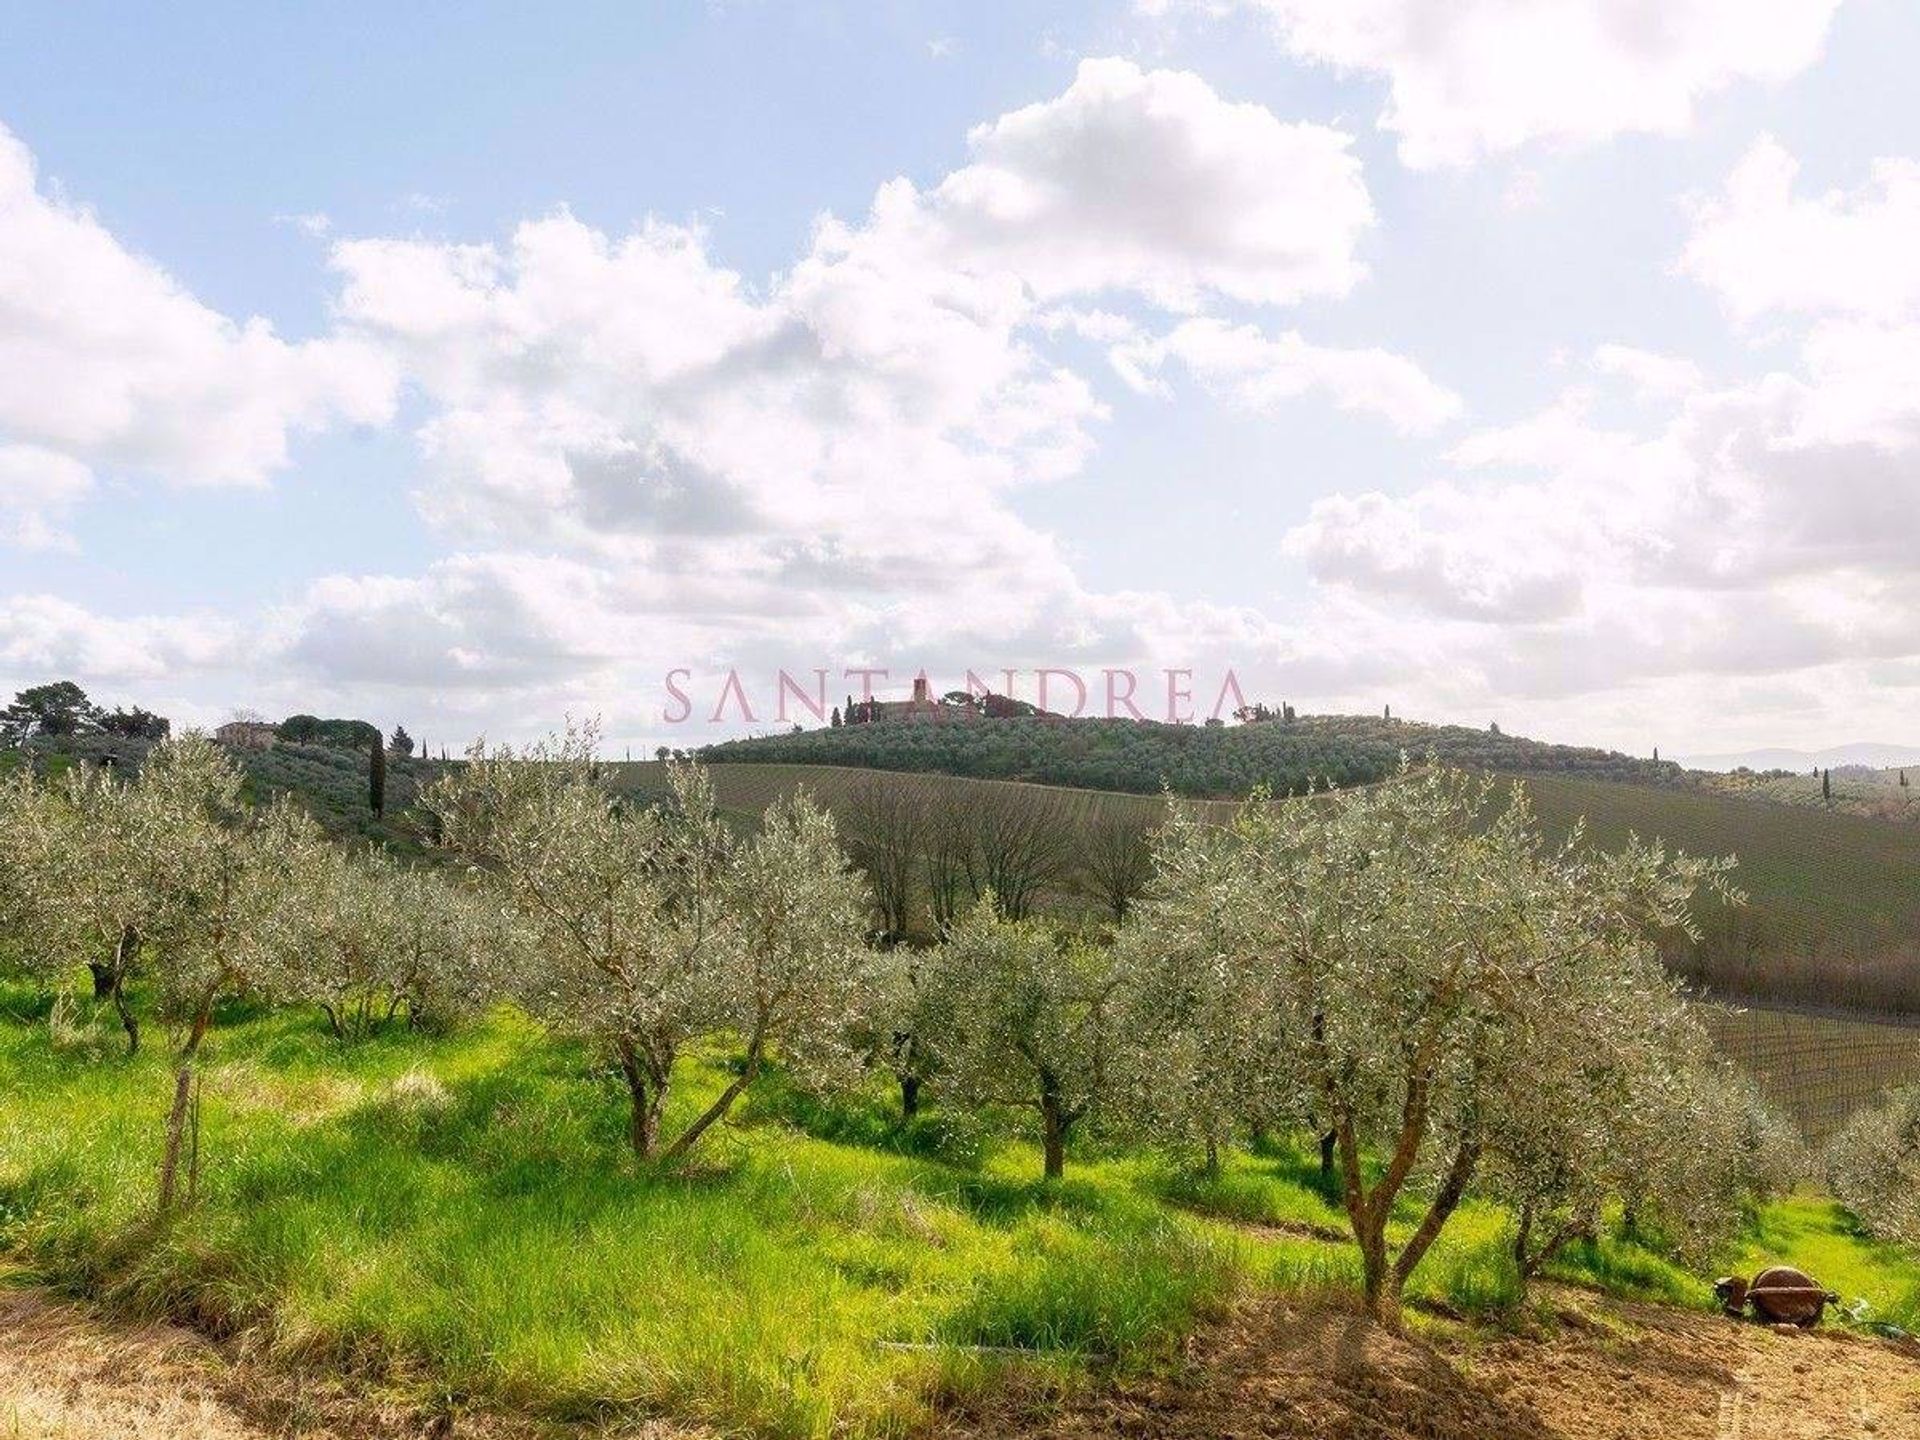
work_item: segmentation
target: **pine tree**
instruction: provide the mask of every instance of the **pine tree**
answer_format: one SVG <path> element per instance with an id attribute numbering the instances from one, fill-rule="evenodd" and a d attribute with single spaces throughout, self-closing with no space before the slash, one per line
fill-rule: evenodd
<path id="1" fill-rule="evenodd" d="M 386 750 L 377 729 L 373 733 L 370 746 L 369 807 L 374 816 L 379 817 L 384 813 L 386 774 Z"/>
<path id="2" fill-rule="evenodd" d="M 830 724 L 831 728 L 840 728 L 842 725 L 842 713 L 840 707 L 834 707 L 831 712 L 830 719 Z"/>
<path id="3" fill-rule="evenodd" d="M 1822 790 L 1823 800 L 1830 804 L 1831 800 L 1831 773 L 1829 769 L 1822 771 Z"/>

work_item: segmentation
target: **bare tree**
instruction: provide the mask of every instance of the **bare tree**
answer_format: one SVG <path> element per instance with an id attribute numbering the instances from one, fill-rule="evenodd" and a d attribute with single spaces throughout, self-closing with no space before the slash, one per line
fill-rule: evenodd
<path id="1" fill-rule="evenodd" d="M 1124 920 L 1152 874 L 1152 826 L 1144 817 L 1133 813 L 1104 813 L 1081 832 L 1077 874 L 1087 892 L 1107 907 L 1115 923 Z"/>
<path id="2" fill-rule="evenodd" d="M 937 807 L 929 813 L 920 859 L 930 914 L 936 932 L 944 933 L 957 921 L 971 895 L 970 877 L 975 868 L 974 853 L 978 838 L 978 792 L 972 786 L 962 791 L 956 786 L 943 795 Z"/>
<path id="3" fill-rule="evenodd" d="M 925 795 L 906 778 L 874 775 L 861 783 L 845 806 L 846 843 L 855 864 L 863 871 L 881 918 L 882 943 L 894 944 L 908 934 L 924 850 L 933 828 Z"/>
<path id="4" fill-rule="evenodd" d="M 969 889 L 975 899 L 991 895 L 1000 913 L 1009 920 L 1028 918 L 1042 892 L 1064 883 L 1072 873 L 1073 833 L 1061 803 L 1053 795 L 1034 787 L 998 786 L 980 795 L 969 814 L 973 841 L 963 857 Z"/>

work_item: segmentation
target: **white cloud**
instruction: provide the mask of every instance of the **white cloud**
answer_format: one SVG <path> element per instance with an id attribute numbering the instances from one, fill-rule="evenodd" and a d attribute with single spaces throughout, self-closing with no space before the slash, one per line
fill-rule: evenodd
<path id="1" fill-rule="evenodd" d="M 71 542 L 58 528 L 58 520 L 92 488 L 92 475 L 86 466 L 68 456 L 36 446 L 0 444 L 0 543 L 27 549 L 70 548 Z"/>
<path id="2" fill-rule="evenodd" d="M 63 598 L 41 593 L 0 598 L 0 672 L 42 678 L 76 674 L 91 680 L 165 680 L 175 673 L 214 670 L 237 662 L 246 654 L 243 627 L 222 618 L 207 616 L 141 617 L 122 619 L 103 616 Z"/>
<path id="3" fill-rule="evenodd" d="M 0 439 L 53 452 L 95 469 L 125 467 L 188 483 L 254 483 L 287 462 L 289 433 L 343 420 L 378 424 L 391 414 L 394 398 L 393 368 L 377 351 L 360 342 L 335 338 L 290 345 L 259 318 L 237 324 L 197 301 L 154 263 L 131 253 L 89 213 L 41 191 L 27 147 L 0 127 Z"/>
<path id="4" fill-rule="evenodd" d="M 1920 167 L 1900 158 L 1876 161 L 1867 186 L 1808 198 L 1794 194 L 1795 162 L 1769 139 L 1742 159 L 1720 195 L 1696 205 L 1682 268 L 1718 293 L 1735 318 L 1803 324 L 1796 367 L 1737 383 L 1711 384 L 1690 360 L 1609 344 L 1593 352 L 1592 378 L 1570 386 L 1553 406 L 1521 422 L 1473 433 L 1451 451 L 1450 472 L 1404 493 L 1322 497 L 1285 543 L 1319 581 L 1380 618 L 1446 632 L 1449 651 L 1497 692 L 1548 696 L 1647 685 L 1698 723 L 1713 725 L 1681 691 L 1712 688 L 1705 676 L 1745 676 L 1818 687 L 1861 714 L 1891 713 L 1887 694 L 1911 694 L 1920 656 L 1911 618 L 1920 602 L 1920 554 L 1914 549 L 1914 497 L 1920 493 L 1920 273 L 1912 238 L 1920 229 Z M 1643 403 L 1645 420 L 1624 428 L 1600 422 L 1608 382 L 1624 382 Z"/>
<path id="5" fill-rule="evenodd" d="M 1054 541 L 1015 514 L 1009 493 L 1079 471 L 1107 412 L 1087 381 L 1047 351 L 1064 334 L 1110 345 L 1137 323 L 1107 303 L 1185 307 L 1211 296 L 1265 303 L 1344 292 L 1363 272 L 1353 249 L 1373 214 L 1346 136 L 1222 99 L 1196 77 L 1089 60 L 1064 94 L 974 129 L 967 164 L 930 186 L 890 180 L 857 223 L 826 215 L 793 267 L 757 288 L 715 261 L 701 230 L 654 220 L 614 237 L 563 211 L 520 225 L 504 246 L 357 238 L 334 246 L 342 333 L 387 353 L 424 395 L 422 513 L 473 555 L 415 581 L 330 582 L 305 608 L 290 650 L 317 675 L 432 676 L 445 685 L 515 683 L 523 655 L 567 674 L 615 674 L 660 654 L 867 654 L 913 645 L 948 654 L 1124 650 L 1139 641 L 1127 606 L 1083 590 Z M 1432 406 L 1418 372 L 1389 356 L 1313 350 L 1314 389 L 1346 405 Z"/>
<path id="6" fill-rule="evenodd" d="M 316 211 L 275 215 L 275 224 L 290 225 L 311 238 L 324 238 L 334 229 L 331 217 L 325 213 Z"/>
<path id="7" fill-rule="evenodd" d="M 1870 182 L 1851 193 L 1837 190 L 1811 197 L 1793 193 L 1799 164 L 1777 140 L 1765 136 L 1744 155 L 1719 194 L 1696 202 L 1681 269 L 1718 293 L 1733 317 L 1746 322 L 1770 313 L 1839 314 L 1882 319 L 1920 315 L 1920 160 L 1886 157 L 1873 163 Z"/>
<path id="8" fill-rule="evenodd" d="M 1459 415 L 1464 407 L 1458 395 L 1433 381 L 1415 362 L 1387 350 L 1329 348 L 1308 343 L 1294 330 L 1270 338 L 1253 325 L 1232 325 L 1211 317 L 1187 320 L 1163 336 L 1128 341 L 1114 347 L 1110 355 L 1117 370 L 1131 386 L 1146 393 L 1167 393 L 1159 376 L 1170 361 L 1177 361 L 1204 386 L 1225 393 L 1246 409 L 1265 412 L 1306 394 L 1324 395 L 1340 409 L 1378 413 L 1404 432 L 1429 432 Z"/>
<path id="9" fill-rule="evenodd" d="M 1698 365 L 1685 357 L 1668 355 L 1616 343 L 1607 343 L 1596 348 L 1593 357 L 1594 368 L 1601 374 L 1624 378 L 1644 397 L 1652 399 L 1671 399 L 1689 394 L 1701 388 L 1704 380 Z"/>
<path id="10" fill-rule="evenodd" d="M 1809 666 L 1920 655 L 1920 642 L 1901 619 L 1920 598 L 1920 574 L 1911 543 L 1911 498 L 1920 479 L 1920 452 L 1807 433 L 1807 420 L 1823 405 L 1820 387 L 1777 374 L 1748 385 L 1687 393 L 1674 400 L 1663 423 L 1644 433 L 1608 429 L 1591 419 L 1589 393 L 1577 387 L 1552 408 L 1516 425 L 1478 432 L 1453 450 L 1453 474 L 1396 497 L 1378 493 L 1321 498 L 1284 543 L 1320 581 L 1410 622 L 1476 620 L 1483 633 L 1453 642 L 1462 659 L 1478 651 L 1496 689 L 1550 694 L 1679 673 L 1786 674 Z"/>
<path id="11" fill-rule="evenodd" d="M 1192 308 L 1207 291 L 1255 303 L 1286 303 L 1311 295 L 1343 295 L 1364 273 L 1353 248 L 1375 219 L 1349 135 L 1319 124 L 1283 122 L 1259 104 L 1227 102 L 1193 73 L 1142 70 L 1122 58 L 1082 60 L 1072 85 L 1059 97 L 1013 111 L 974 129 L 967 138 L 972 160 L 923 197 L 884 192 L 872 226 L 897 244 L 919 240 L 967 270 L 1004 269 L 1043 297 L 1131 289 L 1173 308 Z"/>
<path id="12" fill-rule="evenodd" d="M 1894 451 L 1920 443 L 1920 209 L 1920 160 L 1889 156 L 1873 161 L 1866 185 L 1812 196 L 1795 194 L 1798 163 L 1777 141 L 1763 137 L 1737 164 L 1720 193 L 1692 205 L 1692 227 L 1679 268 L 1719 294 L 1730 314 L 1741 323 L 1777 317 L 1807 321 L 1800 348 L 1810 390 L 1792 418 L 1793 438 L 1800 443 L 1861 444 Z"/>
<path id="13" fill-rule="evenodd" d="M 1390 92 L 1378 124 L 1398 136 L 1401 159 L 1417 168 L 1456 165 L 1537 142 L 1593 142 L 1628 132 L 1680 133 L 1690 126 L 1698 102 L 1742 82 L 1777 83 L 1796 75 L 1818 59 L 1839 0 L 1501 0 L 1139 0 L 1148 14 L 1184 9 L 1220 14 L 1241 9 L 1266 16 L 1284 47 L 1298 58 L 1386 78 Z"/>

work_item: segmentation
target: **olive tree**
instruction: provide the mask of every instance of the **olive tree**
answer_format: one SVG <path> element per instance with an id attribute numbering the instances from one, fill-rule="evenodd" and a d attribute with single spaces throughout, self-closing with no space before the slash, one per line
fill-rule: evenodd
<path id="1" fill-rule="evenodd" d="M 715 810 L 707 776 L 697 768 L 669 765 L 669 798 L 661 804 L 637 805 L 609 793 L 597 779 L 594 730 L 587 727 L 526 748 L 470 749 L 467 764 L 436 781 L 421 802 L 436 819 L 442 842 L 494 880 L 528 928 L 528 965 L 515 981 L 520 1000 L 545 1021 L 606 1048 L 618 1065 L 631 1097 L 629 1140 L 637 1155 L 650 1160 L 662 1151 L 661 1122 L 680 1052 L 718 1022 L 714 974 L 724 966 L 726 882 L 732 844 Z"/>
<path id="2" fill-rule="evenodd" d="M 866 884 L 845 858 L 833 817 L 801 790 L 769 805 L 759 831 L 735 851 L 726 876 L 725 931 L 713 980 L 715 1021 L 743 1043 L 743 1058 L 736 1076 L 668 1148 L 668 1155 L 682 1153 L 722 1117 L 760 1073 L 772 1047 L 801 1079 L 825 1084 L 858 1073 L 852 1034 L 862 1015 L 869 970 L 863 936 L 870 900 Z"/>
<path id="3" fill-rule="evenodd" d="M 937 1018 L 931 1011 L 930 951 L 908 945 L 889 947 L 875 954 L 865 995 L 865 1013 L 857 1028 L 870 1062 L 889 1073 L 899 1088 L 902 1118 L 910 1120 L 919 1113 L 923 1088 L 938 1070 L 938 1057 L 933 1044 Z"/>
<path id="4" fill-rule="evenodd" d="M 266 983 L 280 999 L 317 1005 L 335 1036 L 341 1039 L 368 1035 L 390 1017 L 395 938 L 389 920 L 390 865 L 374 850 L 355 855 L 317 835 L 297 837 L 277 878 L 267 912 L 269 935 Z"/>
<path id="5" fill-rule="evenodd" d="M 1607 1014 L 1606 1024 L 1584 1023 L 1573 1036 L 1546 1034 L 1521 1040 L 1526 1060 L 1523 1082 L 1498 1088 L 1487 1100 L 1485 1157 L 1475 1186 L 1507 1206 L 1512 1216 L 1512 1256 L 1522 1288 L 1571 1242 L 1595 1237 L 1611 1205 L 1658 1227 L 1674 1251 L 1703 1260 L 1733 1232 L 1744 1204 L 1792 1181 L 1796 1149 L 1783 1122 L 1713 1053 L 1711 1040 L 1669 982 L 1646 970 L 1626 975 L 1602 962 L 1565 981 L 1573 1015 Z"/>
<path id="6" fill-rule="evenodd" d="M 496 956 L 509 929 L 479 907 L 468 888 L 395 860 L 377 846 L 351 853 L 316 833 L 299 843 L 271 897 L 263 985 L 281 999 L 317 1005 L 338 1039 L 364 1037 L 404 1018 L 408 1027 L 445 1023 L 461 1010 L 483 1003 L 491 992 Z"/>
<path id="7" fill-rule="evenodd" d="M 1909 1087 L 1894 1091 L 1877 1106 L 1858 1111 L 1827 1145 L 1824 1167 L 1833 1192 L 1873 1235 L 1912 1248 L 1920 1248 L 1920 1087 Z"/>
<path id="8" fill-rule="evenodd" d="M 1004 919 L 989 893 L 964 914 L 937 949 L 929 953 L 926 1004 L 945 1083 L 962 1102 L 1032 1109 L 1040 1116 L 1045 1176 L 1052 1180 L 1064 1174 L 1065 1145 L 1074 1127 L 1108 1096 L 1115 1079 L 1120 1013 L 1119 972 L 1110 949 L 1060 937 L 1041 921 Z"/>
<path id="9" fill-rule="evenodd" d="M 1265 1052 L 1281 1038 L 1255 1001 L 1266 939 L 1258 911 L 1235 902 L 1231 879 L 1244 856 L 1233 831 L 1208 823 L 1199 806 L 1170 800 L 1162 837 L 1153 850 L 1154 884 L 1150 896 L 1134 907 L 1116 939 L 1117 962 L 1125 976 L 1122 1031 L 1143 1062 L 1127 1066 L 1131 1108 L 1140 1128 L 1178 1152 L 1203 1155 L 1209 1172 L 1217 1170 L 1220 1153 L 1239 1133 L 1305 1119 L 1307 1111 L 1290 1085 L 1274 1083 L 1285 1058 Z"/>
<path id="10" fill-rule="evenodd" d="M 524 950 L 522 931 L 509 914 L 486 902 L 484 891 L 418 868 L 397 867 L 388 888 L 391 943 L 388 978 L 391 1005 L 404 1005 L 408 1029 L 441 1030 L 490 1003 Z"/>
<path id="11" fill-rule="evenodd" d="M 271 899 L 315 831 L 311 821 L 284 799 L 257 810 L 244 803 L 241 774 L 219 748 L 197 733 L 159 743 L 147 755 L 136 782 L 127 783 L 98 770 L 77 770 L 69 776 L 63 817 L 68 839 L 45 880 L 56 909 L 70 918 L 56 929 L 64 943 L 111 944 L 124 951 L 130 933 L 169 1035 L 175 1077 L 159 1180 L 159 1208 L 164 1215 L 175 1207 L 200 1053 L 222 998 L 245 987 L 260 970 L 268 941 Z M 124 968 L 116 991 L 131 1042 L 138 1038 L 124 999 Z"/>
<path id="12" fill-rule="evenodd" d="M 1259 1039 L 1247 1051 L 1276 1107 L 1299 1106 L 1324 1116 L 1333 1140 L 1346 1211 L 1361 1255 L 1366 1301 L 1378 1314 L 1394 1311 L 1407 1280 L 1448 1222 L 1519 1108 L 1506 1102 L 1531 1083 L 1539 1058 L 1554 1046 L 1606 1044 L 1627 1012 L 1593 1004 L 1588 978 L 1595 967 L 1639 983 L 1664 985 L 1654 939 L 1688 922 L 1688 901 L 1701 884 L 1723 885 L 1723 867 L 1637 845 L 1603 856 L 1577 838 L 1561 848 L 1544 843 L 1521 790 L 1495 806 L 1492 781 L 1434 765 L 1384 785 L 1277 805 L 1258 800 L 1242 808 L 1220 841 L 1195 827 L 1170 827 L 1162 841 L 1158 887 L 1200 887 L 1182 902 L 1191 916 L 1238 911 L 1220 964 L 1194 982 L 1217 987 L 1202 1013 L 1249 1011 Z M 1195 941 L 1191 917 L 1164 948 L 1163 966 L 1191 966 Z M 1395 1245 L 1387 1224 L 1398 1202 L 1417 1193 L 1422 1201 L 1414 1227 Z M 1180 851 L 1217 847 L 1217 851 L 1189 864 Z M 1159 1054 L 1181 1054 L 1171 1026 Z"/>
<path id="13" fill-rule="evenodd" d="M 35 951 L 43 968 L 66 971 L 83 964 L 91 974 L 95 999 L 112 1003 L 126 1035 L 129 1055 L 139 1050 L 141 1031 L 126 990 L 140 960 L 142 932 L 175 901 L 161 880 L 172 859 L 167 827 L 175 819 L 165 803 L 167 787 L 189 782 L 178 751 L 162 748 L 148 758 L 155 777 L 151 788 L 137 788 L 106 768 L 77 766 L 18 811 L 24 866 L 22 877 L 34 897 Z"/>
<path id="14" fill-rule="evenodd" d="M 1677 1116 L 1658 1128 L 1642 1127 L 1633 1143 L 1635 1151 L 1622 1196 L 1624 1217 L 1630 1233 L 1657 1238 L 1668 1250 L 1693 1264 L 1711 1260 L 1737 1232 L 1744 1211 L 1772 1195 L 1789 1190 L 1805 1177 L 1809 1167 L 1804 1145 L 1793 1126 L 1761 1098 L 1753 1083 L 1724 1062 L 1670 1070 L 1666 1085 Z"/>
<path id="15" fill-rule="evenodd" d="M 619 1066 L 631 1100 L 630 1144 L 642 1159 L 680 1156 L 720 1117 L 760 1072 L 770 1047 L 781 1046 L 801 1065 L 824 1066 L 852 1012 L 848 997 L 858 969 L 866 896 L 845 862 L 830 819 L 802 796 L 771 807 L 759 836 L 744 846 L 734 843 L 715 810 L 710 779 L 698 766 L 669 764 L 669 795 L 662 803 L 638 806 L 601 785 L 590 727 L 520 751 L 474 749 L 462 770 L 443 777 L 424 798 L 444 840 L 500 886 L 526 928 L 525 965 L 515 984 L 527 1007 L 553 1025 L 604 1046 Z M 742 1075 L 676 1137 L 661 1135 L 677 1059 L 691 1042 L 717 1031 L 736 1033 L 748 1052 Z"/>
<path id="16" fill-rule="evenodd" d="M 0 958 L 33 970 L 43 968 L 48 948 L 47 929 L 52 920 L 46 881 L 65 834 L 55 799 L 37 780 L 29 766 L 20 764 L 0 776 Z"/>

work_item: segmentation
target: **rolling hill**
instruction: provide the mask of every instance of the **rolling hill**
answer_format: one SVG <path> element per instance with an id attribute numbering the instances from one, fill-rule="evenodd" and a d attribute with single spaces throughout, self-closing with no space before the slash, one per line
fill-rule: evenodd
<path id="1" fill-rule="evenodd" d="M 1564 837 L 1583 817 L 1594 842 L 1611 848 L 1633 835 L 1660 839 L 1695 854 L 1732 855 L 1740 862 L 1734 879 L 1750 898 L 1742 908 L 1711 907 L 1702 912 L 1700 941 L 1674 936 L 1669 958 L 1679 972 L 1716 994 L 1873 1011 L 1920 1014 L 1920 828 L 1800 807 L 1762 804 L 1691 787 L 1631 783 L 1583 776 L 1501 771 L 1525 783 L 1547 832 Z M 1157 796 L 928 773 L 879 772 L 852 766 L 733 762 L 712 765 L 718 803 L 742 822 L 801 784 L 844 818 L 861 790 L 880 782 L 948 806 L 976 794 L 1019 795 L 1048 806 L 1060 821 L 1081 830 L 1109 820 L 1148 826 L 1158 821 L 1164 802 Z M 648 762 L 610 766 L 618 784 L 641 796 L 664 793 L 664 767 Z M 1232 802 L 1216 801 L 1222 814 Z"/>
<path id="2" fill-rule="evenodd" d="M 1310 785 L 1346 785 L 1381 780 L 1393 772 L 1403 753 L 1475 768 L 1574 775 L 1672 785 L 1687 784 L 1687 774 L 1677 765 L 1594 748 L 1557 745 L 1484 730 L 1371 716 L 1315 715 L 1234 725 L 1178 725 L 1120 719 L 976 718 L 964 710 L 937 709 L 923 718 L 837 726 L 725 742 L 702 748 L 698 757 L 714 765 L 744 762 L 833 765 L 1013 780 L 1154 795 L 1166 788 L 1190 797 L 1241 797 L 1260 784 L 1280 795 L 1303 793 Z"/>

